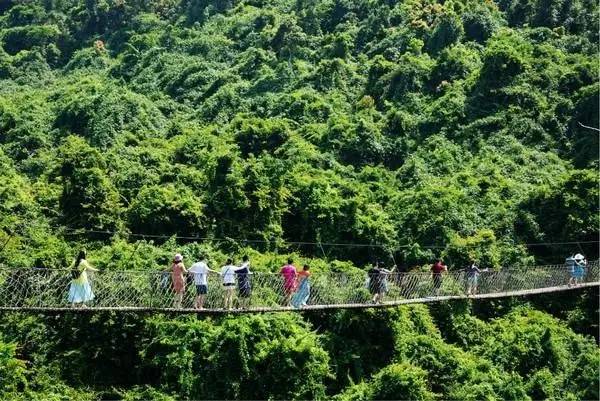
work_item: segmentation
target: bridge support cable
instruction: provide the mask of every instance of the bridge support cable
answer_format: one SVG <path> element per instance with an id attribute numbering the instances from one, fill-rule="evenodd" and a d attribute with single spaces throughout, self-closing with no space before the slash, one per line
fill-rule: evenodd
<path id="1" fill-rule="evenodd" d="M 600 285 L 600 271 L 598 261 L 592 261 L 577 285 L 568 286 L 570 275 L 564 265 L 551 265 L 522 268 L 483 271 L 479 277 L 477 291 L 472 295 L 467 294 L 468 278 L 464 271 L 451 271 L 444 275 L 440 287 L 436 288 L 430 273 L 417 272 L 389 274 L 381 286 L 386 288 L 383 304 L 373 304 L 371 290 L 376 286 L 370 285 L 365 272 L 339 273 L 315 273 L 310 279 L 311 290 L 307 305 L 297 310 L 286 304 L 286 296 L 282 278 L 278 274 L 258 272 L 251 274 L 250 281 L 252 289 L 247 309 L 236 309 L 234 301 L 234 313 L 245 313 L 275 311 L 385 307 L 410 303 L 422 303 L 467 298 L 478 299 L 526 295 L 559 291 Z M 190 276 L 187 282 L 182 308 L 174 309 L 174 295 L 170 274 L 165 272 L 121 270 L 104 270 L 89 276 L 95 299 L 85 303 L 86 307 L 71 307 L 67 300 L 71 279 L 69 270 L 0 268 L 0 310 L 33 311 L 139 311 L 186 313 L 199 313 L 193 306 L 196 289 Z M 219 275 L 211 275 L 209 279 L 207 296 L 203 313 L 223 313 L 224 291 Z M 240 294 L 235 288 L 235 297 L 238 302 Z"/>

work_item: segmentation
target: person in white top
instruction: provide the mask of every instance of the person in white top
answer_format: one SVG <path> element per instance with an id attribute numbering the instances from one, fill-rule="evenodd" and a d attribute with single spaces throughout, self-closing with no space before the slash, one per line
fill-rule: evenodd
<path id="1" fill-rule="evenodd" d="M 199 262 L 194 263 L 188 271 L 188 272 L 193 274 L 195 284 L 197 292 L 197 295 L 194 303 L 194 307 L 198 309 L 203 309 L 206 296 L 208 288 L 208 276 L 209 272 L 218 273 L 218 272 L 209 268 L 205 260 L 205 256 L 202 256 Z"/>
<path id="2" fill-rule="evenodd" d="M 233 295 L 236 284 L 235 272 L 241 269 L 241 267 L 236 267 L 233 263 L 232 259 L 228 258 L 225 266 L 223 266 L 220 273 L 222 277 L 224 290 L 225 290 L 224 301 L 224 309 L 231 309 L 233 302 Z"/>

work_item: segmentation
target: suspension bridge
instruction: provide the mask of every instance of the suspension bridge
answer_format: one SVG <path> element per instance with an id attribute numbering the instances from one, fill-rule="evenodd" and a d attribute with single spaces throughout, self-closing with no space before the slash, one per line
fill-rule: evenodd
<path id="1" fill-rule="evenodd" d="M 89 279 L 95 298 L 84 306 L 73 307 L 66 301 L 71 279 L 69 270 L 39 269 L 18 269 L 0 268 L 0 311 L 45 312 L 86 312 L 105 311 L 213 314 L 224 313 L 251 313 L 314 310 L 390 307 L 403 304 L 435 302 L 460 299 L 485 299 L 548 293 L 588 287 L 600 286 L 600 272 L 598 259 L 588 264 L 583 277 L 579 279 L 577 284 L 569 284 L 570 275 L 564 264 L 484 270 L 479 276 L 477 290 L 471 295 L 467 293 L 467 276 L 465 271 L 449 271 L 443 275 L 441 286 L 436 288 L 429 272 L 389 273 L 381 284 L 386 288 L 384 301 L 374 304 L 371 300 L 367 275 L 363 271 L 315 273 L 310 279 L 310 294 L 306 306 L 296 309 L 286 305 L 283 280 L 279 274 L 258 272 L 250 274 L 251 292 L 249 302 L 245 308 L 235 307 L 231 310 L 223 309 L 223 290 L 220 275 L 209 275 L 205 309 L 200 310 L 193 307 L 196 290 L 192 280 L 188 280 L 181 308 L 174 308 L 174 293 L 169 273 L 126 270 L 104 270 L 90 275 Z"/>

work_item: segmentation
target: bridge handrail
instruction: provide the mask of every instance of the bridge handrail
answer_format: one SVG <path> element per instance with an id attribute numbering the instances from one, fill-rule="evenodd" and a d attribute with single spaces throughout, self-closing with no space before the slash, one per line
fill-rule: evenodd
<path id="1" fill-rule="evenodd" d="M 373 281 L 369 280 L 365 271 L 335 272 L 316 272 L 310 279 L 310 295 L 306 302 L 308 307 L 329 307 L 342 305 L 348 307 L 369 306 L 375 292 L 385 292 L 385 302 L 393 304 L 426 299 L 448 299 L 467 296 L 467 290 L 477 284 L 476 296 L 481 297 L 532 291 L 543 292 L 553 288 L 565 289 L 567 285 L 585 285 L 599 282 L 599 264 L 596 260 L 589 263 L 587 268 L 575 283 L 565 265 L 548 265 L 514 269 L 483 270 L 476 280 L 463 270 L 449 270 L 439 282 L 428 272 L 395 272 Z M 171 310 L 175 296 L 169 272 L 150 270 L 104 270 L 89 275 L 90 287 L 94 294 L 94 299 L 87 303 L 88 308 L 110 309 L 129 308 L 150 308 L 154 310 Z M 71 284 L 70 269 L 14 269 L 0 267 L 0 310 L 8 308 L 43 309 L 63 308 L 70 306 L 67 297 Z M 287 310 L 286 286 L 278 272 L 254 272 L 250 277 L 251 293 L 249 310 Z M 209 275 L 206 307 L 213 309 L 221 308 L 223 301 L 221 279 L 218 275 Z M 183 308 L 191 308 L 196 292 L 194 285 L 187 285 L 183 301 Z M 243 294 L 235 287 L 238 298 Z M 187 282 L 194 284 L 191 276 Z"/>

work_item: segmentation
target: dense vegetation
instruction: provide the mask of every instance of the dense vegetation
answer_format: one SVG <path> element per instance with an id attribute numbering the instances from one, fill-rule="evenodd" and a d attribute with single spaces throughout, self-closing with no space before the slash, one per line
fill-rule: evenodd
<path id="1" fill-rule="evenodd" d="M 69 314 L 58 316 L 3 315 L 0 319 L 0 393 L 5 400 L 101 400 L 258 399 L 321 399 L 334 395 L 337 401 L 382 399 L 421 400 L 594 400 L 599 398 L 598 381 L 600 354 L 595 340 L 575 332 L 562 321 L 520 300 L 510 300 L 502 305 L 491 303 L 477 304 L 483 311 L 478 312 L 465 302 L 438 305 L 430 309 L 422 304 L 385 310 L 358 310 L 322 313 L 257 315 L 199 319 L 195 317 L 145 316 L 122 314 Z M 574 293 L 568 296 L 598 299 L 598 291 Z M 588 325 L 595 320 L 597 329 L 597 304 L 585 318 Z M 508 310 L 495 317 L 488 315 L 499 308 Z M 565 311 L 566 297 L 558 310 Z"/>
<path id="2" fill-rule="evenodd" d="M 421 266 L 440 254 L 455 268 L 474 256 L 487 268 L 559 261 L 576 250 L 597 258 L 598 225 L 598 133 L 589 127 L 599 127 L 598 3 L 590 0 L 171 0 L 5 0 L 0 7 L 0 263 L 10 267 L 67 267 L 80 247 L 88 248 L 90 262 L 100 269 L 164 269 L 175 250 L 190 260 L 205 252 L 216 266 L 228 255 L 250 254 L 255 270 L 274 270 L 288 253 L 312 264 L 316 270 L 361 268 L 373 258 L 394 259 L 404 270 Z M 0 316 L 0 399 L 109 399 L 256 398 L 419 399 L 598 399 L 599 351 L 593 336 L 598 330 L 597 291 L 523 301 L 403 307 L 394 310 L 208 319 L 118 315 Z M 326 243 L 374 244 L 373 248 L 333 246 Z M 581 245 L 528 246 L 524 244 L 574 242 Z M 179 237 L 203 237 L 201 242 Z"/>

